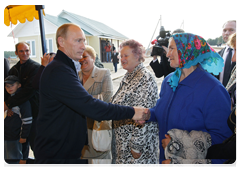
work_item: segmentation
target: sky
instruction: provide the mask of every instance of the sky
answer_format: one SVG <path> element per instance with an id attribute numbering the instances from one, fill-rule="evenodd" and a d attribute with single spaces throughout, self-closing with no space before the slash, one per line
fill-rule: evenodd
<path id="1" fill-rule="evenodd" d="M 221 0 L 149 0 L 145 1 L 133 0 L 78 0 L 80 1 L 69 0 L 60 2 L 56 1 L 52 2 L 44 0 L 40 1 L 26 1 L 22 0 L 22 5 L 28 5 L 33 3 L 45 5 L 45 13 L 51 15 L 56 16 L 60 14 L 62 10 L 64 10 L 101 22 L 105 24 L 126 36 L 130 39 L 134 39 L 143 44 L 143 46 L 147 48 L 150 42 L 158 36 L 160 28 L 160 24 L 157 25 L 161 15 L 161 22 L 165 29 L 166 30 L 172 31 L 180 27 L 183 21 L 184 23 L 184 31 L 200 35 L 206 39 L 211 38 L 213 39 L 217 37 L 221 36 L 222 26 L 225 21 L 234 19 L 237 20 L 237 4 L 237 0 L 228 0 L 225 2 Z M 4 43 L 4 51 L 14 50 L 14 42 L 12 37 L 7 37 L 7 36 L 15 26 L 9 27 L 3 24 L 1 35 L 2 40 Z M 8 1 L 9 4 L 1 4 L 2 10 L 8 5 L 12 5 L 19 4 L 19 1 Z M 156 30 L 154 35 L 155 28 Z"/>

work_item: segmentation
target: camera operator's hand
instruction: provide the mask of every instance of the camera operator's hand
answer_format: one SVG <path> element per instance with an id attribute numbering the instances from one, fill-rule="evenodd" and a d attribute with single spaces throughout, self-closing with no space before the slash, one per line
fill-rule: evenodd
<path id="1" fill-rule="evenodd" d="M 168 51 L 168 48 L 164 46 L 162 46 L 166 53 L 167 55 Z"/>

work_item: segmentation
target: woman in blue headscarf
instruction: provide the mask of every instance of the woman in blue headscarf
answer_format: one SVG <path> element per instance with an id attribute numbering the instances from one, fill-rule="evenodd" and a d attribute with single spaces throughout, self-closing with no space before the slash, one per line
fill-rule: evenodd
<path id="1" fill-rule="evenodd" d="M 150 109 L 151 115 L 149 121 L 154 121 L 158 122 L 159 128 L 159 141 L 163 141 L 160 145 L 160 163 L 222 163 L 222 160 L 215 160 L 203 162 L 200 159 L 205 157 L 207 148 L 212 144 L 221 143 L 232 134 L 231 133 L 226 121 L 231 111 L 229 94 L 219 81 L 212 75 L 210 73 L 217 75 L 221 72 L 224 65 L 223 60 L 208 44 L 202 37 L 187 33 L 181 33 L 179 34 L 174 34 L 169 40 L 169 50 L 166 56 L 169 58 L 171 67 L 176 68 L 176 70 L 165 78 L 161 87 L 160 98 L 154 108 Z M 191 162 L 184 159 L 198 159 Z"/>

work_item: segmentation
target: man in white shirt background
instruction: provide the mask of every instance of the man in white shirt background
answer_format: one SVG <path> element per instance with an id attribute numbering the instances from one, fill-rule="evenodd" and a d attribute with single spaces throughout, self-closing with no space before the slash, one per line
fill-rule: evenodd
<path id="1" fill-rule="evenodd" d="M 218 78 L 221 83 L 225 86 L 226 86 L 231 74 L 232 68 L 235 66 L 236 62 L 232 62 L 231 59 L 234 54 L 234 50 L 226 44 L 226 47 L 219 51 L 220 56 L 223 57 L 224 61 L 224 66 L 223 70 L 219 75 L 217 78 Z M 222 29 L 222 35 L 224 42 L 226 42 L 228 41 L 228 37 L 232 34 L 236 32 L 236 20 L 230 20 L 226 22 L 225 22 Z"/>

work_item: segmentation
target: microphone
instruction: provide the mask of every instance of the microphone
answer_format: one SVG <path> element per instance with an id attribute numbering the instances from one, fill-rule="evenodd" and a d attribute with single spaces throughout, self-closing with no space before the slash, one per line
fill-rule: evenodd
<path id="1" fill-rule="evenodd" d="M 157 41 L 157 39 L 155 39 L 150 43 L 153 45 L 155 45 Z"/>

